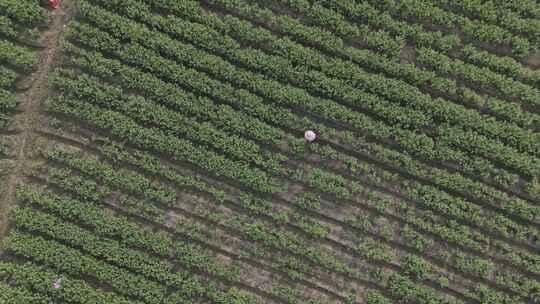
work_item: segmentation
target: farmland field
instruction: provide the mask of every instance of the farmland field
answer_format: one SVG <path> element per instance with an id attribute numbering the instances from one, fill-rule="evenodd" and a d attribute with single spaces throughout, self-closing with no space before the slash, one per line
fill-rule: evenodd
<path id="1" fill-rule="evenodd" d="M 61 1 L 60 8 L 48 10 L 39 0 L 0 0 L 0 304 L 78 303 L 83 304 L 269 303 L 540 304 L 540 3 L 534 0 L 97 0 Z M 308 129 L 317 136 L 313 141 L 305 139 Z"/>

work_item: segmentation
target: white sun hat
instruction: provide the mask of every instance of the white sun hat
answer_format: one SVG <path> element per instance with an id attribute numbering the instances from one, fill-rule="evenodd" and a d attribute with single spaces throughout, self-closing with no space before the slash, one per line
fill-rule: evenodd
<path id="1" fill-rule="evenodd" d="M 316 134 L 315 132 L 311 130 L 307 130 L 304 135 L 305 139 L 310 142 L 314 141 L 316 138 Z"/>

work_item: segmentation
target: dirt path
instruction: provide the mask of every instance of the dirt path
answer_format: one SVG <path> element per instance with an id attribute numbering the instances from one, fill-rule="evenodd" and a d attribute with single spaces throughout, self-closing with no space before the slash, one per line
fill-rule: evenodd
<path id="1" fill-rule="evenodd" d="M 35 135 L 34 131 L 40 125 L 40 121 L 43 117 L 40 108 L 41 103 L 48 93 L 48 75 L 54 69 L 60 45 L 59 44 L 60 38 L 73 11 L 71 1 L 63 1 L 61 7 L 55 10 L 50 13 L 51 22 L 47 30 L 41 34 L 44 47 L 41 51 L 41 60 L 35 72 L 23 81 L 27 81 L 32 84 L 29 89 L 20 96 L 20 108 L 22 112 L 13 117 L 12 122 L 18 131 L 15 147 L 15 164 L 12 173 L 7 179 L 6 191 L 2 196 L 0 202 L 0 240 L 5 233 L 7 228 L 7 214 L 10 208 L 15 205 L 16 186 L 20 183 L 24 181 L 24 174 L 29 167 L 34 146 Z"/>

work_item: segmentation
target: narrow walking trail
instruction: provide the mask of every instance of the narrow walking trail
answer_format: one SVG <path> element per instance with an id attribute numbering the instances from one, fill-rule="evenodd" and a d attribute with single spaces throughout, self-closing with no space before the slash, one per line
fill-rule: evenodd
<path id="1" fill-rule="evenodd" d="M 43 43 L 44 48 L 38 51 L 41 53 L 40 62 L 35 71 L 24 80 L 32 84 L 26 91 L 19 96 L 20 105 L 19 108 L 21 112 L 13 116 L 12 120 L 12 124 L 17 130 L 14 148 L 15 162 L 12 172 L 6 179 L 7 185 L 3 188 L 7 190 L 0 194 L 0 240 L 8 228 L 7 217 L 10 208 L 15 205 L 16 195 L 16 188 L 18 184 L 24 182 L 25 173 L 29 167 L 31 161 L 30 156 L 34 147 L 35 131 L 43 117 L 41 110 L 41 103 L 48 93 L 48 77 L 50 72 L 54 69 L 60 47 L 60 38 L 66 28 L 66 25 L 72 12 L 72 6 L 70 1 L 63 1 L 61 6 L 57 9 L 50 12 L 50 23 L 47 29 L 41 33 L 40 39 Z"/>

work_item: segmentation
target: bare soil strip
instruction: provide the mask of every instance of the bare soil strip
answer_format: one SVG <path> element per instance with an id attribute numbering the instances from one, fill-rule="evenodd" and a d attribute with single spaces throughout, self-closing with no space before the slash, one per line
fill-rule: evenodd
<path id="1" fill-rule="evenodd" d="M 44 118 L 41 112 L 41 103 L 48 93 L 48 78 L 49 74 L 54 68 L 60 46 L 60 38 L 73 11 L 71 1 L 63 1 L 61 6 L 50 13 L 50 23 L 47 29 L 41 35 L 41 39 L 44 47 L 41 51 L 41 57 L 40 62 L 33 74 L 23 81 L 27 81 L 32 84 L 27 91 L 20 95 L 20 107 L 21 112 L 12 118 L 12 125 L 17 129 L 16 142 L 14 148 L 15 162 L 14 167 L 10 175 L 6 178 L 7 183 L 5 186 L 6 191 L 0 195 L 0 240 L 5 233 L 8 227 L 7 220 L 7 215 L 10 209 L 15 203 L 16 186 L 25 180 L 24 174 L 30 166 L 32 153 L 35 151 L 34 143 L 35 135 L 34 131 L 39 127 L 41 119 Z"/>

